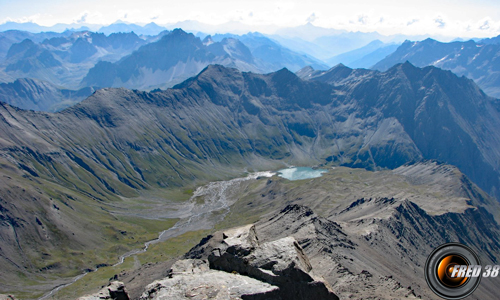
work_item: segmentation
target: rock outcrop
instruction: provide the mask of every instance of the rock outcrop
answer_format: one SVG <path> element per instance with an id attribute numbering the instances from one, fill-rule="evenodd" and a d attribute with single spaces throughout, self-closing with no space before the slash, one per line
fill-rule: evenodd
<path id="1" fill-rule="evenodd" d="M 128 294 L 123 283 L 118 281 L 111 281 L 108 286 L 101 289 L 98 293 L 91 295 L 78 298 L 78 300 L 96 300 L 103 299 L 124 300 L 128 300 L 130 299 Z"/>
<path id="2" fill-rule="evenodd" d="M 179 261 L 172 266 L 170 277 L 165 279 L 156 281 L 147 286 L 140 299 L 144 300 L 149 299 L 240 299 L 264 299 L 266 295 L 273 295 L 278 288 L 270 284 L 235 273 L 231 273 L 215 270 L 210 270 L 207 260 L 190 260 L 188 259 Z"/>
<path id="3" fill-rule="evenodd" d="M 186 259 L 179 261 L 172 267 L 169 278 L 150 284 L 140 299 L 204 299 L 208 298 L 221 299 L 329 299 L 334 300 L 338 299 L 324 280 L 313 273 L 312 267 L 302 248 L 293 237 L 287 237 L 264 243 L 260 243 L 253 224 L 216 233 L 203 240 L 186 255 Z"/>

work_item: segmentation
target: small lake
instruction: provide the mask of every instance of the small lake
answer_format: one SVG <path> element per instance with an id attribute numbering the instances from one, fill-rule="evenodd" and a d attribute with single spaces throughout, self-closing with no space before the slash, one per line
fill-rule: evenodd
<path id="1" fill-rule="evenodd" d="M 327 170 L 323 169 L 315 169 L 308 167 L 294 167 L 290 168 L 284 169 L 278 171 L 278 176 L 290 180 L 298 180 L 314 178 L 321 177 L 323 173 L 327 172 Z"/>

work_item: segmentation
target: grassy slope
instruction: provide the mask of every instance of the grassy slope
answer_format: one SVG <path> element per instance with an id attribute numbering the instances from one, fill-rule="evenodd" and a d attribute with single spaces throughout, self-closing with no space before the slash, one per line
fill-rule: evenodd
<path id="1" fill-rule="evenodd" d="M 128 203 L 140 202 L 133 199 L 120 200 L 119 198 L 111 197 L 98 201 L 84 193 L 77 187 L 71 189 L 41 178 L 31 178 L 30 186 L 26 186 L 26 179 L 15 172 L 8 172 L 4 167 L 0 181 L 4 201 L 0 205 L 12 212 L 22 211 L 33 216 L 33 225 L 17 218 L 18 226 L 12 228 L 15 234 L 31 237 L 18 241 L 20 255 L 24 256 L 26 268 L 16 268 L 9 264 L 10 269 L 0 272 L 1 279 L 13 285 L 0 285 L 0 293 L 12 293 L 23 299 L 41 296 L 50 286 L 49 282 L 57 282 L 58 279 L 76 276 L 86 269 L 93 269 L 96 265 L 116 263 L 118 256 L 132 249 L 142 248 L 143 242 L 157 238 L 158 233 L 173 226 L 178 220 L 162 218 L 150 219 L 125 215 L 126 212 L 134 213 L 140 210 L 133 207 L 127 208 Z M 114 214 L 118 209 L 117 205 L 122 207 L 120 212 Z M 6 204 L 11 198 L 13 205 Z M 182 195 L 182 192 L 173 191 L 173 193 Z M 184 194 L 180 199 L 190 196 Z M 4 251 L 10 251 L 7 247 Z M 42 240 L 41 244 L 36 242 Z"/>

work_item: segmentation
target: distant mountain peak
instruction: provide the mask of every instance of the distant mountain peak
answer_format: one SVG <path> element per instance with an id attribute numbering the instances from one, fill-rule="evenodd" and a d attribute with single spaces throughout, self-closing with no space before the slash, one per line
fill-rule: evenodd
<path id="1" fill-rule="evenodd" d="M 401 72 L 403 73 L 407 76 L 412 72 L 422 71 L 423 69 L 416 67 L 411 63 L 408 61 L 403 62 L 405 63 L 400 63 L 395 65 L 386 71 L 389 73 Z"/>
<path id="2" fill-rule="evenodd" d="M 287 68 L 283 68 L 273 73 L 274 74 L 278 76 L 289 76 L 291 78 L 298 78 L 296 74 L 292 72 L 288 69 Z"/>
<path id="3" fill-rule="evenodd" d="M 418 68 L 416 67 L 411 63 L 407 60 L 403 63 L 399 65 L 403 66 L 402 67 L 408 68 L 412 67 L 410 68 Z"/>
<path id="4" fill-rule="evenodd" d="M 172 30 L 171 34 L 174 35 L 174 34 L 183 35 L 187 35 L 191 34 L 192 35 L 191 33 L 188 33 L 183 30 L 180 28 L 174 28 L 176 29 Z"/>
<path id="5" fill-rule="evenodd" d="M 179 28 L 177 28 L 172 31 L 164 35 L 160 40 L 160 41 L 185 40 L 199 40 L 201 44 L 201 42 L 200 38 L 195 37 L 193 33 L 188 33 Z M 145 46 L 152 45 L 150 44 L 149 44 Z"/>
<path id="6" fill-rule="evenodd" d="M 302 73 L 306 74 L 304 73 L 310 73 L 315 71 L 315 69 L 311 66 L 306 66 L 296 72 L 296 74 Z"/>
<path id="7" fill-rule="evenodd" d="M 433 43 L 438 42 L 436 40 L 429 37 L 430 38 L 427 38 L 421 42 L 428 43 Z"/>
<path id="8" fill-rule="evenodd" d="M 348 67 L 341 63 L 338 63 L 338 64 L 332 67 L 331 70 L 338 69 L 352 69 Z"/>
<path id="9" fill-rule="evenodd" d="M 206 46 L 208 46 L 214 43 L 215 43 L 211 35 L 207 35 L 203 40 L 202 43 Z"/>
<path id="10" fill-rule="evenodd" d="M 241 73 L 237 69 L 223 66 L 224 65 L 216 64 L 210 64 L 202 70 L 196 77 L 213 77 L 215 78 L 222 75 L 222 76 L 227 75 L 231 73 Z M 216 75 L 219 74 L 221 75 Z"/>
<path id="11" fill-rule="evenodd" d="M 15 55 L 23 52 L 29 49 L 37 47 L 37 45 L 30 39 L 24 39 L 22 42 L 15 44 L 12 45 L 9 49 L 6 57 L 9 58 Z"/>

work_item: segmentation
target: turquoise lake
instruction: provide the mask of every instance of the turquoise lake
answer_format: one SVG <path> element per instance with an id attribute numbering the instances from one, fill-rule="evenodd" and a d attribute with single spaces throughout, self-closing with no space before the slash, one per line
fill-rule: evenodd
<path id="1" fill-rule="evenodd" d="M 328 171 L 324 169 L 315 169 L 308 167 L 293 167 L 291 168 L 283 169 L 278 171 L 278 176 L 285 178 L 289 180 L 298 180 L 314 178 L 321 177 L 323 172 L 324 173 Z"/>

